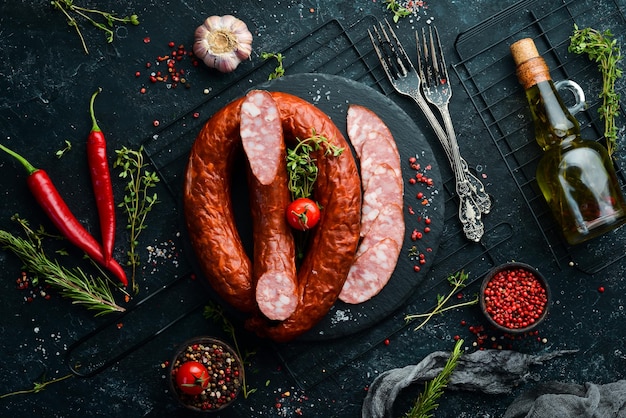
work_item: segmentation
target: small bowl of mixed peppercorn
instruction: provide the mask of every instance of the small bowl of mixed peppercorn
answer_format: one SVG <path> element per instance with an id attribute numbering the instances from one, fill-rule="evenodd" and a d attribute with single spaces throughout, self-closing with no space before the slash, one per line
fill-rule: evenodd
<path id="1" fill-rule="evenodd" d="M 187 341 L 178 348 L 170 364 L 169 373 L 170 388 L 173 394 L 180 404 L 186 408 L 198 412 L 214 412 L 219 411 L 232 404 L 237 397 L 242 387 L 244 369 L 242 361 L 233 348 L 223 341 L 210 337 L 198 337 Z"/>
<path id="2" fill-rule="evenodd" d="M 528 264 L 517 262 L 510 262 L 496 267 L 489 271 L 483 280 L 480 292 L 480 307 L 490 323 L 497 329 L 504 332 L 514 334 L 520 334 L 532 331 L 544 320 L 548 312 L 550 301 L 550 292 L 548 284 L 544 276 L 536 269 Z"/>

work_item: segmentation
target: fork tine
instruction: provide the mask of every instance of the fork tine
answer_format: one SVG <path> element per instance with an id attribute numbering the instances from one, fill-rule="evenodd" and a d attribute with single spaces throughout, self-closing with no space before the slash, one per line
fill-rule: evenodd
<path id="1" fill-rule="evenodd" d="M 374 26 L 368 32 L 372 44 L 381 64 L 391 81 L 406 77 L 413 68 L 412 64 L 407 54 L 388 21 L 385 19 L 385 25 L 381 22 L 378 26 Z"/>
<path id="2" fill-rule="evenodd" d="M 448 73 L 442 46 L 441 45 L 440 39 L 437 28 L 431 26 L 430 35 L 430 40 L 432 55 L 433 62 L 434 66 L 437 70 L 437 78 L 440 83 L 444 84 L 448 83 Z M 432 28 L 433 30 L 434 29 L 434 38 Z"/>
<path id="3" fill-rule="evenodd" d="M 393 44 L 388 36 L 386 30 L 381 26 L 382 30 L 391 46 L 392 51 L 397 58 L 398 62 L 402 69 L 403 75 L 404 77 L 413 67 L 413 66 L 409 57 L 401 43 L 397 37 L 391 25 L 387 19 L 385 19 L 385 23 L 393 41 Z M 399 50 L 400 54 L 397 54 Z"/>
<path id="4" fill-rule="evenodd" d="M 371 30 L 367 31 L 376 54 L 387 76 L 391 80 L 395 78 L 392 75 L 388 55 L 381 50 L 384 44 L 381 36 L 375 25 L 372 29 L 374 33 L 373 35 Z"/>
<path id="5" fill-rule="evenodd" d="M 440 84 L 446 84 L 448 81 L 448 73 L 442 48 L 437 28 L 429 25 L 428 34 L 424 28 L 421 29 L 421 40 L 418 32 L 416 30 L 416 38 L 418 61 L 420 75 L 425 84 L 425 87 L 434 87 Z"/>
<path id="6" fill-rule="evenodd" d="M 428 38 L 430 50 L 430 56 L 435 80 L 434 79 L 435 83 L 441 79 L 440 65 L 439 67 L 437 48 L 436 50 L 433 35 L 432 25 L 429 29 L 429 38 Z"/>
<path id="7" fill-rule="evenodd" d="M 428 50 L 426 43 L 424 28 L 422 28 L 422 39 L 420 40 L 419 32 L 417 30 L 415 33 L 416 38 L 417 54 L 417 60 L 420 77 L 427 86 L 429 82 L 426 77 L 427 69 L 429 68 L 427 60 Z"/>
<path id="8" fill-rule="evenodd" d="M 437 28 L 435 26 L 435 33 L 438 46 L 440 53 L 440 59 L 444 77 L 445 77 L 447 83 L 448 81 L 449 83 L 448 71 L 443 52 L 443 49 L 441 45 L 440 39 Z"/>

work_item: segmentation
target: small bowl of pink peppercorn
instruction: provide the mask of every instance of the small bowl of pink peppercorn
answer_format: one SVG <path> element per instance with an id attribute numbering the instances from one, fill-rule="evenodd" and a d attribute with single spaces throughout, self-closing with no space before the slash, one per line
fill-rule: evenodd
<path id="1" fill-rule="evenodd" d="M 234 349 L 223 341 L 209 337 L 197 337 L 183 343 L 176 351 L 169 368 L 169 380 L 170 388 L 174 396 L 181 405 L 190 410 L 198 412 L 213 412 L 220 411 L 233 403 L 241 390 L 244 370 L 242 362 Z"/>
<path id="2" fill-rule="evenodd" d="M 550 299 L 550 292 L 548 284 L 544 276 L 536 269 L 528 264 L 517 262 L 509 262 L 496 267 L 489 271 L 483 280 L 480 291 L 480 306 L 488 321 L 497 329 L 507 333 L 520 334 L 532 331 L 546 318 L 549 309 Z"/>

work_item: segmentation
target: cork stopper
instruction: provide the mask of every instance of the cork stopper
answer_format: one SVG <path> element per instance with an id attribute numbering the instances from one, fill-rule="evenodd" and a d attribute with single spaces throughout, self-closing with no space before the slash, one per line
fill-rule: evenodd
<path id="1" fill-rule="evenodd" d="M 525 89 L 529 88 L 540 82 L 551 80 L 548 67 L 544 59 L 540 56 L 535 44 L 531 38 L 526 38 L 518 41 L 511 45 L 510 48 L 514 61 L 517 67 L 517 77 Z"/>

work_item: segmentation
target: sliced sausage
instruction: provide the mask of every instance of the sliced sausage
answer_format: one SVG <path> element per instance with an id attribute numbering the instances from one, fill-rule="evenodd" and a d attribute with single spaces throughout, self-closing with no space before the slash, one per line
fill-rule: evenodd
<path id="1" fill-rule="evenodd" d="M 365 302 L 380 292 L 392 276 L 402 247 L 405 230 L 403 208 L 403 184 L 400 158 L 396 143 L 390 131 L 383 121 L 372 111 L 362 106 L 350 105 L 347 117 L 347 129 L 350 140 L 360 160 L 360 171 L 363 187 L 363 199 L 360 234 L 362 238 L 355 262 L 351 268 L 339 298 L 346 303 L 355 304 Z"/>
<path id="2" fill-rule="evenodd" d="M 379 293 L 389 281 L 395 269 L 402 248 L 405 230 L 403 208 L 396 204 L 390 204 L 381 210 L 362 240 L 357 251 L 356 260 L 349 273 L 339 297 L 343 302 L 353 304 L 363 303 Z M 381 263 L 380 259 L 385 259 Z"/>
<path id="3" fill-rule="evenodd" d="M 281 168 L 284 169 L 285 152 L 281 123 L 279 119 L 278 110 L 271 97 L 270 93 L 266 91 L 255 90 L 248 93 L 241 107 L 240 133 L 244 151 L 253 174 L 263 186 L 276 181 L 277 174 Z"/>
<path id="4" fill-rule="evenodd" d="M 360 234 L 363 238 L 370 229 L 372 224 L 379 214 L 382 209 L 389 205 L 403 205 L 403 186 L 402 179 L 396 176 L 392 167 L 386 163 L 381 163 L 373 171 L 367 183 L 364 183 L 362 213 Z"/>
<path id="5" fill-rule="evenodd" d="M 380 119 L 376 113 L 361 105 L 351 104 L 348 109 L 347 114 L 347 131 L 350 141 L 359 156 L 362 152 L 362 147 L 365 142 L 376 141 L 381 137 L 385 138 L 389 141 L 391 146 L 398 152 L 396 143 L 389 129 L 384 122 Z"/>
<path id="6" fill-rule="evenodd" d="M 325 113 L 311 104 L 295 96 L 280 92 L 271 93 L 279 108 L 285 137 L 305 139 L 311 136 L 314 132 L 327 138 L 332 144 L 344 148 L 344 152 L 337 157 L 323 155 L 324 149 L 317 151 L 314 156 L 317 160 L 319 172 L 315 188 L 314 198 L 322 208 L 320 222 L 311 232 L 308 250 L 298 272 L 298 304 L 293 314 L 287 319 L 276 324 L 257 316 L 248 321 L 247 326 L 261 335 L 269 337 L 276 341 L 288 341 L 308 331 L 325 316 L 336 301 L 345 281 L 354 258 L 359 237 L 361 200 L 361 187 L 356 163 L 342 134 Z"/>
<path id="7" fill-rule="evenodd" d="M 341 300 L 347 303 L 354 304 L 358 304 L 370 299 L 379 293 L 388 282 L 395 268 L 397 261 L 397 255 L 395 258 L 391 255 L 399 253 L 397 242 L 390 238 L 385 238 L 370 247 L 356 258 L 355 262 L 351 267 L 345 284 L 340 296 Z"/>
<path id="8" fill-rule="evenodd" d="M 378 215 L 373 221 L 367 233 L 362 239 L 357 250 L 357 256 L 361 254 L 376 243 L 386 238 L 390 238 L 396 242 L 400 248 L 403 244 L 405 228 L 403 227 L 404 219 L 403 206 L 396 204 L 388 204 L 379 211 Z"/>
<path id="9" fill-rule="evenodd" d="M 250 166 L 249 183 L 254 246 L 253 257 L 253 274 L 252 281 L 255 285 L 256 302 L 261 313 L 271 320 L 284 320 L 292 314 L 297 305 L 296 280 L 295 245 L 293 237 L 284 215 L 284 209 L 290 202 L 290 193 L 287 186 L 286 149 L 277 106 L 269 92 L 256 90 L 247 94 L 241 106 L 240 133 L 244 151 Z"/>

